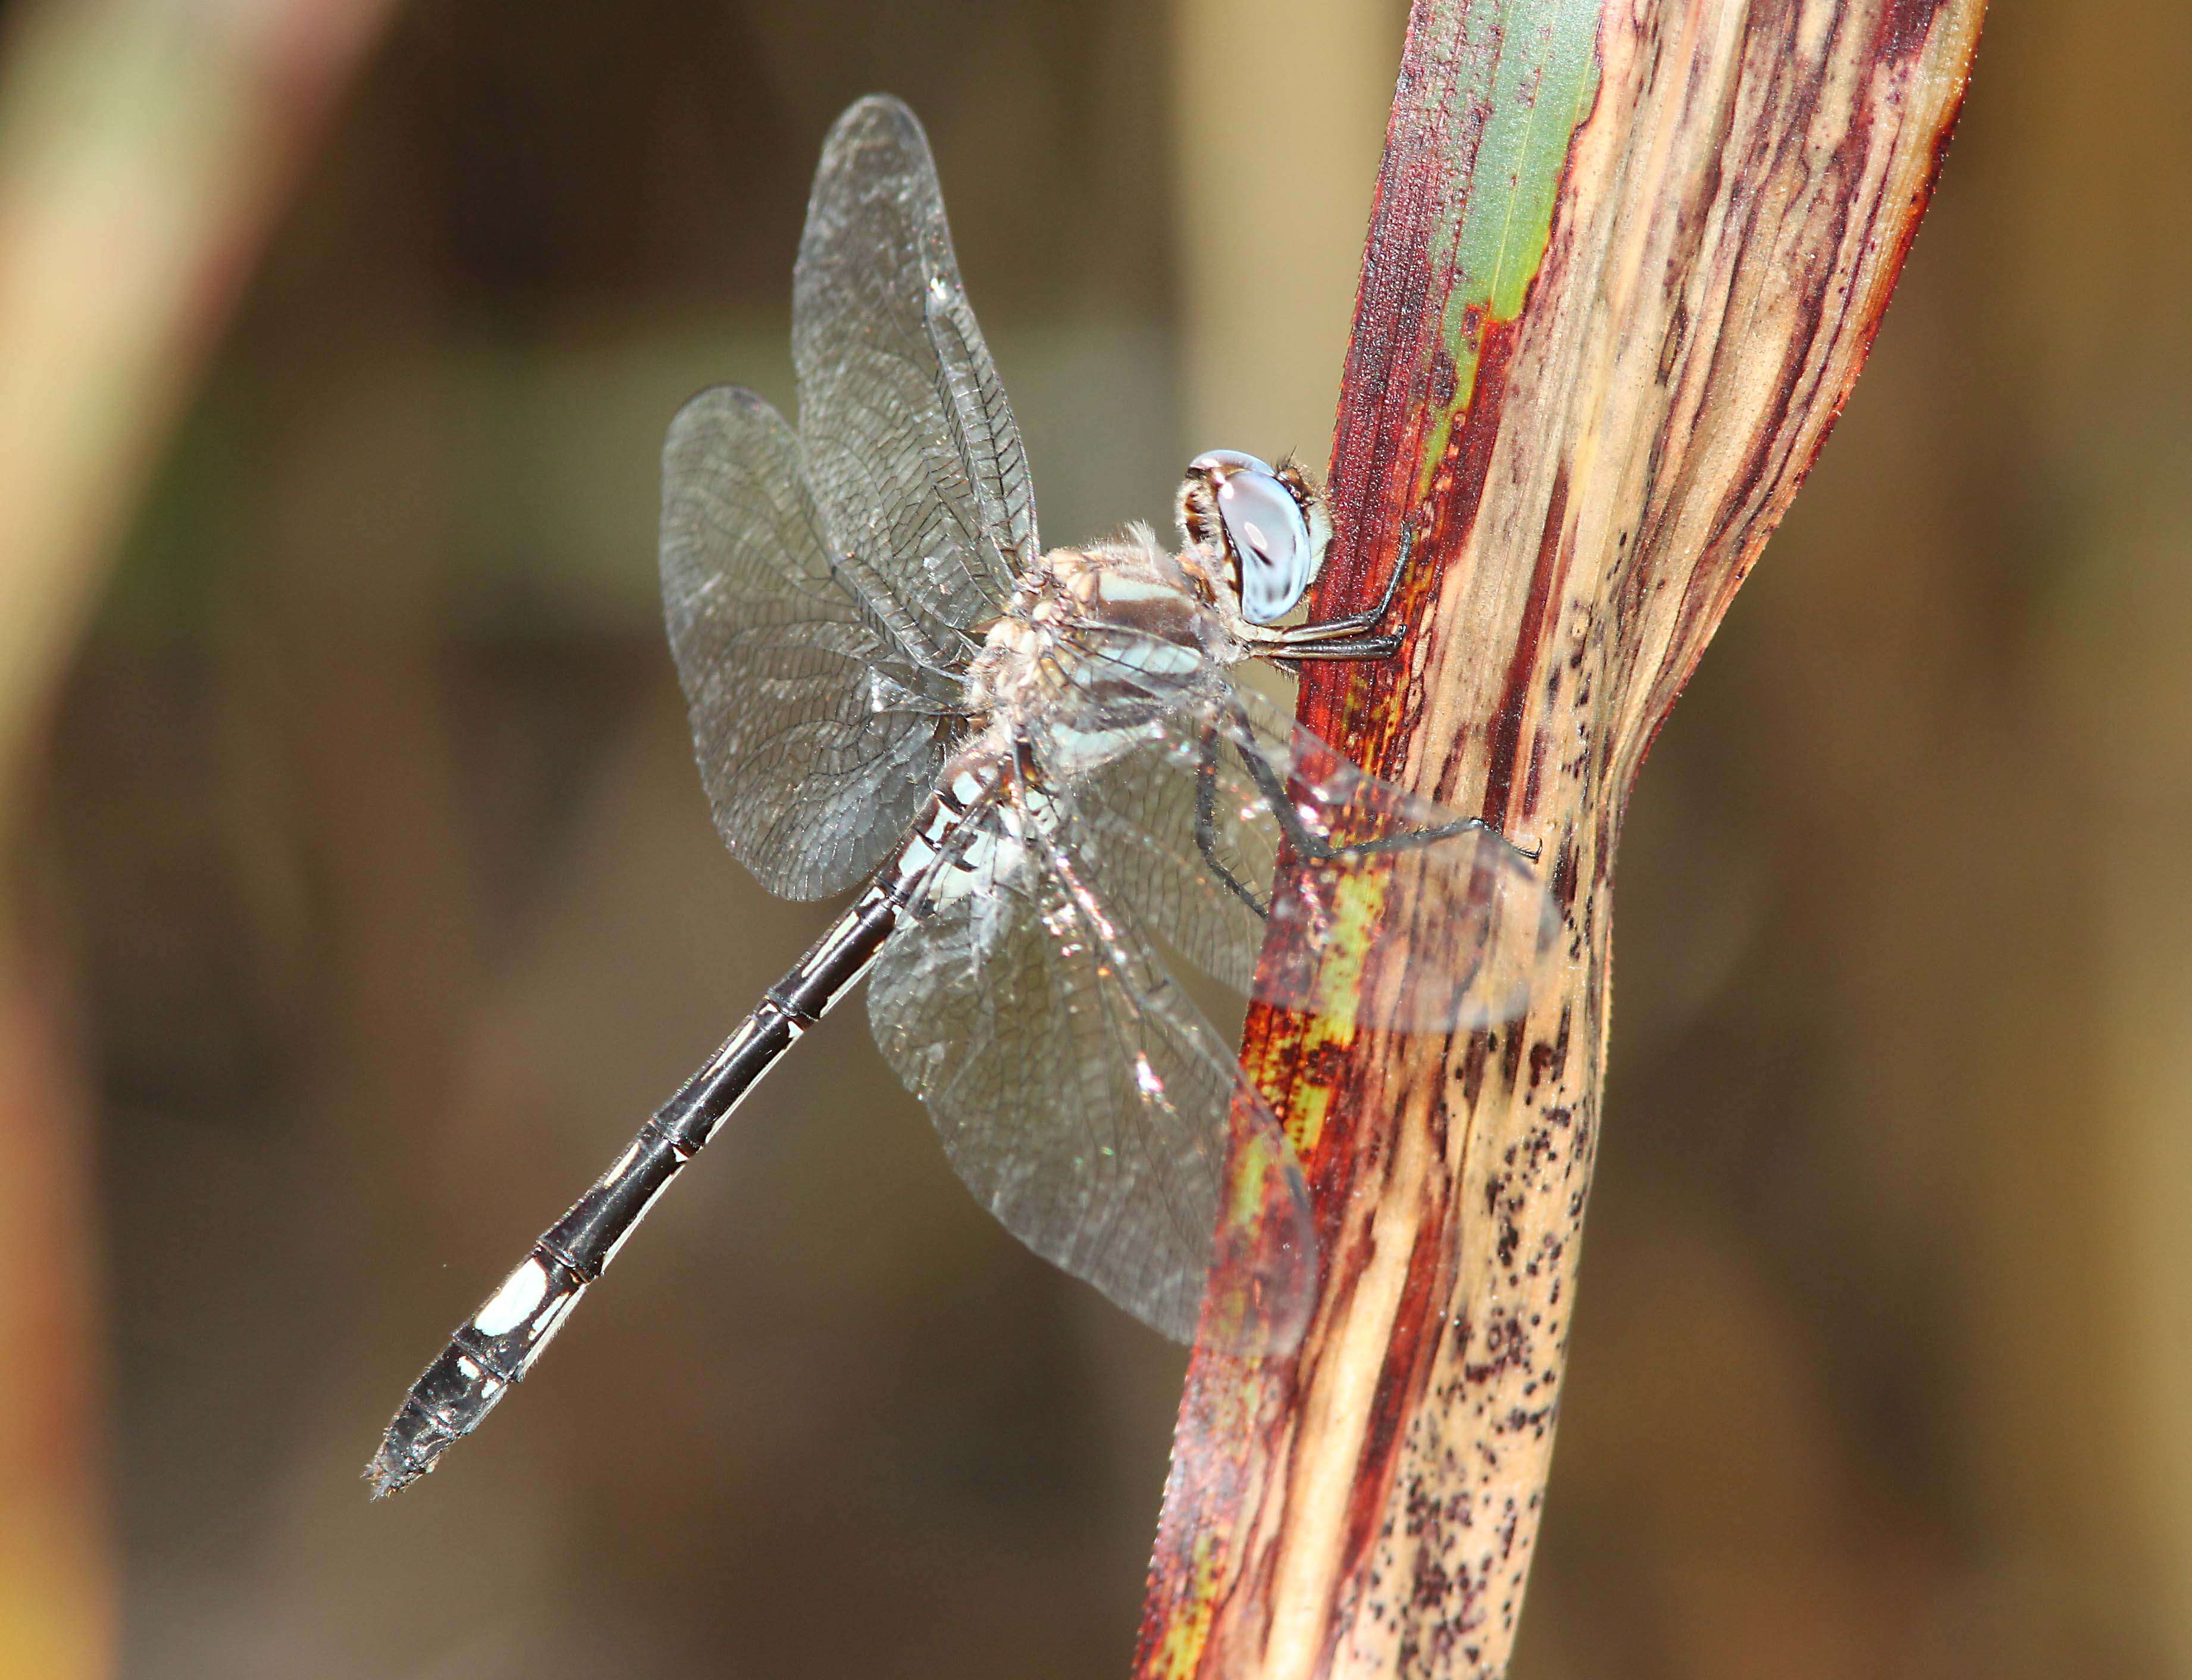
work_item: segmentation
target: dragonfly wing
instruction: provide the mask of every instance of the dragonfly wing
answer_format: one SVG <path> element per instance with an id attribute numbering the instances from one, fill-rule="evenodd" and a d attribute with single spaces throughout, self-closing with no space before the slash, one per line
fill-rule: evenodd
<path id="1" fill-rule="evenodd" d="M 1076 817 L 1090 837 L 1091 870 L 1105 891 L 1189 961 L 1237 991 L 1276 1005 L 1377 1026 L 1435 1032 L 1502 1022 L 1523 1011 L 1538 962 L 1558 929 L 1541 874 L 1524 851 L 1469 819 L 1360 770 L 1338 751 L 1257 698 L 1216 681 L 1072 789 Z"/>
<path id="2" fill-rule="evenodd" d="M 898 593 L 962 632 L 1003 610 L 1016 574 L 1034 561 L 1039 547 L 1029 467 L 1010 407 L 960 280 L 933 161 L 919 123 L 898 100 L 875 95 L 853 105 L 831 130 L 818 170 L 795 274 L 793 347 L 801 398 L 800 428 L 817 497 L 837 544 L 888 578 Z"/>
<path id="3" fill-rule="evenodd" d="M 1014 1236 L 1167 1335 L 1185 1341 L 1196 1336 L 1207 1279 L 1213 1279 L 1203 1338 L 1233 1353 L 1284 1352 L 1297 1341 L 1315 1294 L 1315 1228 L 1299 1165 L 1268 1106 L 1145 943 L 1087 889 L 1065 848 L 1042 838 L 1015 839 L 1004 812 L 990 812 L 939 874 L 918 915 L 892 938 L 870 981 L 870 1011 L 878 1044 L 905 1083 L 928 1104 L 955 1170 Z M 1242 1128 L 1240 1148 L 1229 1156 L 1230 1119 Z"/>
<path id="4" fill-rule="evenodd" d="M 766 402 L 749 390 L 721 386 L 696 396 L 673 421 L 665 448 L 660 563 L 670 642 L 688 704 L 699 766 L 716 825 L 731 851 L 773 893 L 798 899 L 824 897 L 861 880 L 899 843 L 930 789 L 956 720 L 923 692 L 924 675 L 870 602 L 832 566 L 795 434 Z"/>

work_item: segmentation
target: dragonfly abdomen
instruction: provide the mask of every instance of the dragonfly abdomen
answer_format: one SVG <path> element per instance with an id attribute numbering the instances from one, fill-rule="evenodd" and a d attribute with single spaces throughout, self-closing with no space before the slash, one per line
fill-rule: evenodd
<path id="1" fill-rule="evenodd" d="M 597 1280 L 669 1186 L 793 1044 L 864 977 L 897 923 L 905 901 L 903 861 L 894 863 L 823 936 L 685 1085 L 643 1125 L 614 1164 L 534 1245 L 530 1254 L 450 1341 L 408 1392 L 367 1472 L 376 1496 L 389 1494 L 431 1471 L 448 1446 L 473 1431 L 529 1370 L 588 1288 Z"/>

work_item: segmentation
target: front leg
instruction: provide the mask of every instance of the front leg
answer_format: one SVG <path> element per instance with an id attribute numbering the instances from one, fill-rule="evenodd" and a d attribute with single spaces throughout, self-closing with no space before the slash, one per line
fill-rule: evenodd
<path id="1" fill-rule="evenodd" d="M 1400 648 L 1401 637 L 1389 635 L 1343 639 L 1304 645 L 1285 645 L 1283 652 L 1265 656 L 1285 666 L 1294 666 L 1309 660 L 1371 661 L 1391 658 Z"/>
<path id="2" fill-rule="evenodd" d="M 1380 600 L 1374 608 L 1343 617 L 1300 624 L 1270 632 L 1267 639 L 1273 646 L 1287 650 L 1299 658 L 1373 658 L 1381 656 L 1370 652 L 1321 654 L 1310 651 L 1315 645 L 1354 638 L 1380 625 L 1389 613 L 1406 572 L 1413 545 L 1411 534 L 1404 531 L 1394 566 Z M 1365 639 L 1365 642 L 1390 643 L 1390 649 L 1398 649 L 1398 635 Z"/>

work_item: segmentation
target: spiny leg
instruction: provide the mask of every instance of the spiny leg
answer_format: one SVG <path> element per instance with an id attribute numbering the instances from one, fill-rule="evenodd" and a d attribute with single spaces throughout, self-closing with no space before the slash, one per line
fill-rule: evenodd
<path id="1" fill-rule="evenodd" d="M 1336 661 L 1368 661 L 1389 658 L 1398 652 L 1401 639 L 1396 635 L 1369 637 L 1358 637 L 1299 645 L 1288 645 L 1283 654 L 1267 655 L 1277 663 L 1291 668 L 1312 659 Z"/>
<path id="2" fill-rule="evenodd" d="M 1227 888 L 1260 919 L 1268 918 L 1268 908 L 1244 883 L 1238 880 L 1218 854 L 1215 813 L 1218 763 L 1223 741 L 1215 721 L 1206 724 L 1201 736 L 1196 790 L 1196 836 L 1198 847 L 1211 870 Z"/>
<path id="3" fill-rule="evenodd" d="M 1380 624 L 1390 610 L 1407 569 L 1413 546 L 1412 534 L 1404 530 L 1395 563 L 1380 600 L 1373 608 L 1336 618 L 1302 624 L 1276 632 L 1270 640 L 1272 645 L 1298 657 L 1380 658 L 1375 653 L 1321 655 L 1309 651 L 1318 644 L 1352 638 Z M 1400 639 L 1397 635 L 1369 639 L 1379 642 L 1390 642 L 1388 652 L 1397 649 Z"/>
<path id="4" fill-rule="evenodd" d="M 1333 845 L 1308 828 L 1287 795 L 1284 779 L 1247 737 L 1247 721 L 1244 712 L 1238 716 L 1241 736 L 1233 743 L 1290 846 L 1299 857 L 1314 863 L 1344 861 L 1430 844 L 1476 831 L 1505 840 L 1493 825 L 1480 817 L 1468 817 L 1453 823 L 1401 831 L 1370 840 Z"/>

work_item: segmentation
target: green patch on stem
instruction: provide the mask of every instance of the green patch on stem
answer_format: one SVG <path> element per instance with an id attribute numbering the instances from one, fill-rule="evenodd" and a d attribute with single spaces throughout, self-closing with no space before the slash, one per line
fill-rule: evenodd
<path id="1" fill-rule="evenodd" d="M 1338 1035 L 1351 1039 L 1365 983 L 1375 977 L 1372 957 L 1373 937 L 1385 903 L 1387 876 L 1384 871 L 1344 874 L 1330 883 L 1331 919 L 1324 937 L 1324 950 L 1317 969 L 1313 1011 L 1321 1020 L 1334 1024 Z"/>
<path id="2" fill-rule="evenodd" d="M 1429 267 L 1455 275 L 1441 313 L 1441 339 L 1454 371 L 1453 396 L 1436 417 L 1419 468 L 1418 495 L 1426 494 L 1457 420 L 1466 414 L 1473 400 L 1481 344 L 1487 331 L 1517 316 L 1547 248 L 1558 190 L 1571 139 L 1596 97 L 1599 71 L 1595 50 L 1600 0 L 1475 0 L 1464 19 L 1460 53 L 1473 62 L 1447 116 L 1452 123 L 1484 121 L 1457 229 L 1435 236 Z"/>
<path id="3" fill-rule="evenodd" d="M 1190 1541 L 1190 1583 L 1183 1602 L 1189 1607 L 1184 1614 L 1167 1621 L 1160 1644 L 1145 1660 L 1140 1671 L 1145 1680 L 1188 1680 L 1196 1674 L 1214 1616 L 1221 1554 L 1217 1535 L 1202 1530 Z"/>

